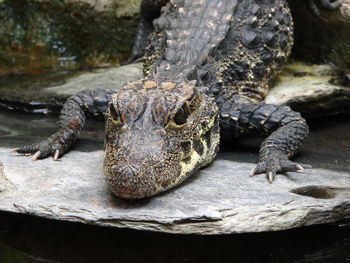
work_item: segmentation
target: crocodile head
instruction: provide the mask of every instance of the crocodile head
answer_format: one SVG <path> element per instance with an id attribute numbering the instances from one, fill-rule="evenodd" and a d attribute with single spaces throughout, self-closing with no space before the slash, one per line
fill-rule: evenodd
<path id="1" fill-rule="evenodd" d="M 186 83 L 180 83 L 166 82 L 158 84 L 154 81 L 142 80 L 127 84 L 112 96 L 112 100 L 106 113 L 104 172 L 113 193 L 119 197 L 130 199 L 138 199 L 154 195 L 177 185 L 201 167 L 210 163 L 214 158 L 218 150 L 219 138 L 218 110 L 213 100 L 201 92 L 195 87 Z"/>

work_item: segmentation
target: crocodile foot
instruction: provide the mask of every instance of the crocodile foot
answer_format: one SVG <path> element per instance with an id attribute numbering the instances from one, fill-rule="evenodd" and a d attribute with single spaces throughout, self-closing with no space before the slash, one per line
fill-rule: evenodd
<path id="1" fill-rule="evenodd" d="M 290 161 L 287 157 L 283 152 L 279 150 L 272 149 L 265 154 L 259 161 L 257 165 L 253 168 L 250 174 L 251 177 L 258 174 L 266 173 L 269 183 L 272 183 L 277 173 L 292 172 L 303 171 L 301 170 L 313 168 L 312 166 L 307 164 L 301 164 Z"/>
<path id="2" fill-rule="evenodd" d="M 39 159 L 43 159 L 53 155 L 53 160 L 55 161 L 65 153 L 70 147 L 74 140 L 74 133 L 70 130 L 59 130 L 48 138 L 37 143 L 29 145 L 16 148 L 10 151 L 15 152 L 22 154 L 29 155 L 33 155 L 32 161 L 35 161 Z"/>
<path id="3" fill-rule="evenodd" d="M 320 11 L 319 7 L 322 7 L 330 10 L 334 10 L 339 8 L 342 5 L 343 1 L 344 0 L 307 0 L 307 2 L 308 8 L 313 15 L 317 17 L 321 16 L 320 15 Z"/>

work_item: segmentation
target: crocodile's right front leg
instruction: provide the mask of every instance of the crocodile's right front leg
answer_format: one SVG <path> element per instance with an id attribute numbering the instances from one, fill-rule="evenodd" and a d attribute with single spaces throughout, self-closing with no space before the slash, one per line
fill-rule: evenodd
<path id="1" fill-rule="evenodd" d="M 57 132 L 46 139 L 34 144 L 29 145 L 16 148 L 12 151 L 15 152 L 25 154 L 34 154 L 33 161 L 45 158 L 52 155 L 55 161 L 56 160 L 68 151 L 68 150 L 76 140 L 85 124 L 85 112 L 97 117 L 101 117 L 106 110 L 113 91 L 97 90 L 92 91 L 88 90 L 84 90 L 69 98 L 63 106 L 59 120 L 59 126 Z"/>

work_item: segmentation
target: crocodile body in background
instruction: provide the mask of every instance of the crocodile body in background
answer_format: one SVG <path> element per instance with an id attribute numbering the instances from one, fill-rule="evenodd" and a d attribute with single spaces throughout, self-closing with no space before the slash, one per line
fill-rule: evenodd
<path id="1" fill-rule="evenodd" d="M 34 153 L 33 160 L 53 155 L 55 160 L 64 154 L 77 138 L 85 122 L 85 112 L 99 117 L 106 111 L 104 172 L 112 190 L 117 196 L 124 198 L 143 198 L 164 191 L 177 185 L 202 167 L 212 162 L 217 152 L 220 139 L 230 139 L 244 134 L 268 136 L 261 146 L 258 164 L 250 174 L 266 173 L 271 183 L 278 172 L 303 170 L 306 166 L 288 160 L 293 155 L 309 132 L 307 124 L 300 114 L 284 106 L 269 105 L 262 102 L 275 76 L 286 61 L 292 47 L 293 23 L 287 3 L 282 0 L 245 0 L 241 1 L 213 0 L 183 0 L 157 1 L 143 0 L 141 10 L 141 23 L 133 53 L 134 59 L 145 51 L 144 79 L 127 84 L 119 90 L 104 90 L 84 91 L 72 97 L 64 104 L 60 118 L 58 131 L 47 139 L 37 144 L 16 148 L 17 153 Z M 316 5 L 314 1 L 308 0 L 309 5 L 314 9 Z M 321 0 L 317 4 L 327 5 L 328 1 Z M 147 48 L 144 40 L 149 37 Z M 161 13 L 160 17 L 152 22 Z"/>

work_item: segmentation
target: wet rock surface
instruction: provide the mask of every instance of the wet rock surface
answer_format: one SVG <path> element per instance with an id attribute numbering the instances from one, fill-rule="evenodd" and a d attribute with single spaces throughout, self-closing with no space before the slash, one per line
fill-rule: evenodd
<path id="1" fill-rule="evenodd" d="M 350 118 L 344 116 L 327 120 L 328 129 L 324 127 L 324 118 L 311 124 L 311 136 L 297 157 L 297 161 L 312 164 L 314 169 L 286 175 L 278 175 L 274 183 L 270 185 L 263 174 L 250 179 L 248 175 L 257 158 L 259 140 L 247 138 L 224 148 L 212 165 L 201 170 L 198 174 L 182 185 L 173 190 L 153 198 L 132 202 L 128 202 L 114 197 L 108 190 L 102 171 L 102 153 L 103 124 L 96 128 L 96 123 L 92 122 L 74 149 L 58 162 L 54 162 L 50 159 L 33 162 L 28 158 L 9 153 L 9 149 L 21 143 L 36 141 L 50 134 L 54 129 L 55 116 L 45 118 L 35 115 L 11 114 L 11 120 L 6 122 L 9 116 L 2 113 L 1 118 L 3 135 L 1 137 L 0 159 L 3 164 L 2 180 L 7 182 L 0 194 L 0 210 L 36 215 L 47 218 L 122 228 L 127 228 L 175 233 L 219 234 L 270 231 L 339 221 L 350 217 L 350 164 L 349 155 L 350 143 L 347 132 L 350 126 Z M 13 132 L 6 134 L 6 127 Z"/>

